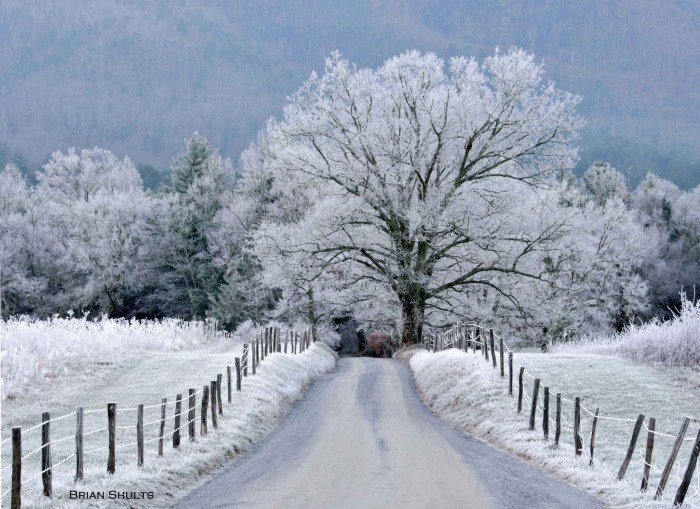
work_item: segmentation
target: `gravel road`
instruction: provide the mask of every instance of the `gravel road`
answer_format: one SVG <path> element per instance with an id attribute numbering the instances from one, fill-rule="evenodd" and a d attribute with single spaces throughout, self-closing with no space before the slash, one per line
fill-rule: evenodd
<path id="1" fill-rule="evenodd" d="M 472 437 L 454 431 L 429 412 L 416 393 L 412 378 L 406 367 L 395 359 L 347 358 L 339 360 L 337 371 L 315 382 L 276 430 L 264 441 L 180 501 L 177 509 L 224 508 L 347 509 L 396 508 L 441 508 L 594 509 L 604 506 L 596 499 L 548 476 L 543 472 Z"/>

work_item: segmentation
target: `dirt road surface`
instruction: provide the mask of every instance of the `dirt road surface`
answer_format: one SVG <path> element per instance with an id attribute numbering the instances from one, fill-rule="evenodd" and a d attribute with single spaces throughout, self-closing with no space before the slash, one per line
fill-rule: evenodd
<path id="1" fill-rule="evenodd" d="M 177 505 L 176 509 L 225 508 L 270 509 L 274 508 L 305 509 L 440 508 L 594 509 L 604 506 L 594 498 L 546 475 L 541 471 L 474 438 L 454 431 L 428 411 L 417 394 L 410 374 L 405 366 L 394 360 L 363 358 L 347 358 L 339 360 L 338 371 L 316 382 L 268 439 L 234 461 L 220 473 L 192 492 Z"/>

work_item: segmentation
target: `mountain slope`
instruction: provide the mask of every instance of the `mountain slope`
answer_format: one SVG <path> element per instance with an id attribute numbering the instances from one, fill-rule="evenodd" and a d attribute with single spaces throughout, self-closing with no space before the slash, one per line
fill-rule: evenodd
<path id="1" fill-rule="evenodd" d="M 650 168 L 686 186 L 700 183 L 700 149 L 695 142 L 700 134 L 700 66 L 700 46 L 696 41 L 700 12 L 698 4 L 681 0 L 670 2 L 561 2 L 554 0 L 540 2 L 491 0 L 482 2 L 398 0 L 321 1 L 317 0 L 165 1 L 156 2 L 133 0 L 83 2 L 7 0 L 0 5 L 0 140 L 37 166 L 52 150 L 99 145 L 164 170 L 188 134 L 197 129 L 225 154 L 236 158 L 269 116 L 279 115 L 288 95 L 294 92 L 313 69 L 321 70 L 324 57 L 337 48 L 360 66 L 376 66 L 393 54 L 412 48 L 435 52 L 444 57 L 465 54 L 483 58 L 497 47 L 521 46 L 545 61 L 548 75 L 564 88 L 585 96 L 580 112 L 590 121 L 583 134 L 582 167 L 601 157 L 627 169 L 633 181 Z"/>

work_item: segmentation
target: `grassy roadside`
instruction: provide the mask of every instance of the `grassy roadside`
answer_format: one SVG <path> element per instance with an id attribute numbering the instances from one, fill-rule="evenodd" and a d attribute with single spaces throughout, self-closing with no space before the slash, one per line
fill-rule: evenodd
<path id="1" fill-rule="evenodd" d="M 199 438 L 199 406 L 197 410 L 196 443 L 187 443 L 185 428 L 181 447 L 176 450 L 172 448 L 171 437 L 167 437 L 164 457 L 157 456 L 157 440 L 146 443 L 144 467 L 136 466 L 135 430 L 129 426 L 135 424 L 136 414 L 128 410 L 140 403 L 147 405 L 158 403 L 163 396 L 168 398 L 166 433 L 172 432 L 175 392 L 186 394 L 189 387 L 200 389 L 219 373 L 225 374 L 227 365 L 233 366 L 235 356 L 240 354 L 240 346 L 228 343 L 203 346 L 180 352 L 142 352 L 79 379 L 74 377 L 63 379 L 43 393 L 39 402 L 22 397 L 6 403 L 3 409 L 3 440 L 10 425 L 26 426 L 39 422 L 42 410 L 52 410 L 52 417 L 72 412 L 78 403 L 89 409 L 103 409 L 108 401 L 117 402 L 117 425 L 126 427 L 117 431 L 117 464 L 114 476 L 106 473 L 106 449 L 85 454 L 85 481 L 74 484 L 75 458 L 54 469 L 54 500 L 48 500 L 41 495 L 41 478 L 36 478 L 23 487 L 23 507 L 166 507 L 189 491 L 227 461 L 268 434 L 312 380 L 334 368 L 336 356 L 328 347 L 317 343 L 300 355 L 271 354 L 260 366 L 256 375 L 244 379 L 242 392 L 234 392 L 231 406 L 226 401 L 226 390 L 223 391 L 224 412 L 215 431 L 210 423 L 207 438 Z M 153 492 L 153 499 L 88 501 L 69 500 L 70 490 L 105 492 L 112 490 L 124 492 Z M 74 433 L 75 421 L 71 417 L 52 423 L 52 440 L 69 437 Z M 73 453 L 73 441 L 69 439 L 51 446 L 54 465 Z M 106 411 L 99 411 L 85 416 L 85 432 L 106 427 Z M 96 449 L 107 444 L 104 430 L 85 437 L 85 451 Z M 38 453 L 23 462 L 23 480 L 40 471 Z M 25 454 L 39 447 L 39 429 L 27 434 L 22 447 Z M 144 422 L 158 421 L 160 408 L 154 407 L 145 411 Z M 145 425 L 145 441 L 157 438 L 158 424 Z M 9 465 L 9 447 L 2 447 L 2 469 Z M 3 494 L 9 487 L 9 470 L 5 470 L 2 481 Z"/>
<path id="2" fill-rule="evenodd" d="M 700 393 L 696 384 L 668 369 L 660 369 L 616 357 L 579 354 L 515 354 L 516 360 L 551 389 L 553 420 L 554 396 L 559 391 L 567 400 L 579 396 L 584 406 L 593 411 L 599 406 L 602 417 L 613 417 L 625 420 L 598 419 L 593 466 L 589 466 L 588 449 L 592 417 L 583 411 L 581 429 L 584 441 L 584 455 L 576 459 L 572 443 L 573 405 L 567 402 L 562 403 L 563 427 L 560 447 L 553 446 L 553 424 L 550 424 L 550 440 L 543 439 L 541 405 L 538 409 L 536 431 L 528 430 L 529 397 L 525 397 L 523 414 L 517 414 L 516 399 L 508 395 L 507 372 L 505 380 L 478 354 L 449 350 L 435 354 L 423 351 L 413 355 L 409 361 L 421 396 L 432 411 L 455 428 L 467 431 L 544 469 L 557 477 L 583 488 L 598 496 L 612 507 L 666 508 L 670 506 L 687 464 L 692 443 L 698 431 L 699 421 L 692 422 L 661 501 L 653 501 L 653 496 L 674 439 L 660 434 L 656 436 L 648 493 L 640 493 L 646 432 L 643 428 L 625 478 L 617 482 L 616 477 L 629 443 L 635 419 L 640 412 L 656 418 L 658 432 L 675 436 L 684 415 L 698 417 Z M 700 477 L 697 470 L 683 507 L 700 507 Z M 533 381 L 525 377 L 525 394 L 532 394 Z"/>

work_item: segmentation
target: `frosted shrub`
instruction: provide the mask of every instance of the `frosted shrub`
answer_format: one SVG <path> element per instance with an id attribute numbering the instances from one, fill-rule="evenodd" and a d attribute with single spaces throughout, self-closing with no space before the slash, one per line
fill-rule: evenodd
<path id="1" fill-rule="evenodd" d="M 217 331 L 215 326 L 210 323 L 168 319 L 160 321 L 116 320 L 104 318 L 93 322 L 85 318 L 62 318 L 56 317 L 46 320 L 39 320 L 27 317 L 15 317 L 0 323 L 2 366 L 2 399 L 21 390 L 41 377 L 49 378 L 68 371 L 70 362 L 89 361 L 111 362 L 123 358 L 128 354 L 140 351 L 174 351 L 227 338 L 225 333 Z"/>
<path id="2" fill-rule="evenodd" d="M 572 352 L 617 355 L 621 355 L 635 360 L 660 363 L 671 366 L 687 366 L 694 367 L 700 365 L 700 301 L 693 302 L 683 295 L 680 312 L 672 320 L 663 322 L 656 319 L 641 325 L 630 325 L 623 332 L 606 337 L 593 338 L 589 337 L 572 342 L 556 345 L 553 350 L 557 352 Z"/>

